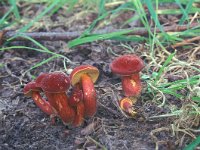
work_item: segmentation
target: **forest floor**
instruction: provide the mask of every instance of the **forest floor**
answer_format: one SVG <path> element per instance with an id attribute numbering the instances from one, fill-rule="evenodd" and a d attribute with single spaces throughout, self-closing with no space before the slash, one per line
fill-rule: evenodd
<path id="1" fill-rule="evenodd" d="M 200 64 L 199 66 L 200 53 L 199 40 L 185 47 L 181 46 L 175 49 L 166 45 L 166 51 L 162 51 L 160 47 L 155 47 L 155 51 L 151 52 L 149 43 L 143 42 L 126 42 L 111 40 L 101 40 L 77 46 L 73 48 L 68 48 L 67 41 L 39 41 L 40 43 L 53 52 L 60 54 L 68 58 L 72 63 L 66 62 L 66 69 L 63 65 L 63 58 L 57 57 L 31 70 L 29 69 L 38 63 L 49 59 L 53 55 L 48 53 L 42 53 L 32 50 L 28 50 L 23 47 L 30 47 L 39 48 L 32 41 L 13 41 L 3 46 L 9 49 L 0 51 L 0 149 L 5 150 L 10 150 L 15 149 L 20 150 L 27 149 L 32 150 L 41 149 L 45 150 L 66 149 L 109 149 L 113 150 L 130 149 L 140 150 L 163 149 L 183 149 L 186 145 L 193 141 L 199 132 L 199 101 L 192 101 L 192 96 L 198 96 L 196 91 L 198 90 L 199 82 L 194 84 L 186 83 L 187 85 L 182 88 L 177 90 L 177 93 L 185 96 L 179 99 L 177 95 L 163 93 L 155 90 L 154 87 L 158 87 L 166 83 L 170 83 L 169 87 L 177 81 L 184 80 L 190 81 L 190 76 L 195 78 L 199 74 Z M 62 71 L 66 73 L 68 69 L 72 69 L 81 64 L 89 64 L 98 68 L 100 72 L 99 78 L 95 85 L 98 101 L 98 108 L 97 112 L 93 118 L 86 118 L 83 125 L 75 128 L 70 126 L 65 126 L 58 117 L 56 123 L 52 126 L 50 117 L 43 113 L 35 104 L 32 99 L 24 96 L 23 91 L 24 85 L 31 81 L 41 73 L 45 72 Z M 117 101 L 123 97 L 120 77 L 112 73 L 110 69 L 110 63 L 118 56 L 135 53 L 144 61 L 145 67 L 141 72 L 143 89 L 135 107 L 138 113 L 135 118 L 125 116 L 119 108 Z M 47 32 L 54 31 L 58 32 L 71 31 L 82 31 L 88 28 L 98 15 L 96 12 L 86 12 L 79 8 L 77 10 L 67 14 L 65 10 L 61 9 L 56 13 L 50 16 L 44 16 L 40 21 L 36 22 L 29 31 L 42 31 Z M 42 4 L 29 4 L 24 2 L 20 4 L 19 9 L 21 14 L 25 19 L 23 23 L 15 25 L 12 29 L 18 29 L 24 26 L 24 22 L 28 23 L 34 15 L 41 11 Z M 116 28 L 121 27 L 119 23 L 124 22 L 134 14 L 132 11 L 123 11 L 117 16 L 110 19 L 109 26 Z M 182 15 L 161 15 L 159 19 L 161 23 L 170 26 L 176 25 Z M 176 51 L 176 53 L 164 69 L 157 83 L 161 83 L 154 86 L 151 78 L 158 73 L 160 69 L 169 57 L 167 57 Z M 135 27 L 143 27 L 140 21 L 134 25 L 130 23 L 126 24 L 124 28 Z M 187 112 L 196 109 L 195 116 Z M 99 24 L 99 28 L 105 28 L 105 23 Z M 22 48 L 9 48 L 13 46 L 23 46 Z M 162 105 L 163 99 L 166 102 Z"/>

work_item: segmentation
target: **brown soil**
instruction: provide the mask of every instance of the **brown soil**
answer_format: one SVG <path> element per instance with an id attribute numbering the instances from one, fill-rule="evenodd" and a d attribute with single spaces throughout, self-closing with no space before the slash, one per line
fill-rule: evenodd
<path id="1" fill-rule="evenodd" d="M 139 115 L 135 118 L 128 118 L 124 116 L 118 108 L 117 101 L 122 97 L 121 82 L 119 77 L 111 73 L 109 66 L 110 62 L 114 59 L 114 55 L 107 51 L 108 47 L 112 48 L 119 56 L 128 52 L 126 49 L 120 46 L 120 42 L 112 41 L 103 41 L 95 42 L 69 50 L 66 46 L 66 42 L 41 42 L 51 50 L 57 53 L 64 55 L 74 62 L 78 62 L 75 65 L 67 64 L 67 67 L 72 69 L 78 65 L 83 64 L 89 64 L 97 67 L 100 71 L 100 77 L 95 85 L 98 97 L 98 109 L 96 115 L 92 118 L 86 118 L 84 124 L 80 127 L 76 128 L 69 126 L 64 126 L 58 117 L 55 125 L 52 125 L 49 116 L 45 115 L 34 103 L 32 99 L 24 96 L 23 91 L 23 85 L 31 81 L 42 72 L 64 71 L 63 62 L 61 58 L 55 59 L 29 72 L 22 76 L 25 71 L 35 64 L 50 57 L 48 54 L 22 49 L 5 51 L 0 51 L 0 63 L 3 64 L 0 68 L 0 149 L 5 150 L 32 150 L 41 149 L 45 150 L 66 149 L 101 149 L 106 148 L 112 150 L 132 149 L 139 150 L 148 150 L 155 149 L 157 143 L 159 149 L 180 149 L 184 147 L 187 139 L 180 146 L 175 143 L 177 139 L 173 137 L 170 129 L 171 119 L 161 119 L 147 120 L 148 116 L 156 115 L 164 113 L 171 112 L 166 108 L 160 108 L 152 101 L 152 95 L 146 94 L 146 83 L 142 80 L 144 88 L 136 106 Z M 67 26 L 51 27 L 48 23 L 46 26 L 55 31 L 64 31 L 62 30 L 74 31 L 86 28 L 93 20 L 97 14 L 93 14 L 85 19 L 89 20 L 79 20 L 70 24 L 71 28 Z M 9 45 L 25 45 L 31 47 L 36 47 L 29 42 L 13 42 Z M 58 21 L 71 16 L 53 15 L 51 21 Z M 141 43 L 140 48 L 134 52 L 140 56 L 145 51 Z M 131 47 L 138 46 L 138 43 L 128 43 Z M 145 56 L 141 57 L 147 65 L 149 63 Z M 168 100 L 173 101 L 173 97 L 168 96 Z M 145 69 L 141 72 L 144 74 L 149 71 Z M 115 23 L 118 23 L 120 18 L 116 18 Z M 47 31 L 47 29 L 40 29 L 37 31 Z M 179 103 L 180 101 L 175 102 Z"/>

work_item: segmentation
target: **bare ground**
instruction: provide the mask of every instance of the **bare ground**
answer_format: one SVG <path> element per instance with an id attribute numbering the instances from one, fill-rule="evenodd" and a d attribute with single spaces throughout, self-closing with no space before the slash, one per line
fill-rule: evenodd
<path id="1" fill-rule="evenodd" d="M 25 97 L 23 93 L 23 85 L 31 81 L 33 76 L 38 76 L 41 72 L 64 71 L 62 59 L 56 59 L 27 73 L 23 76 L 24 72 L 36 63 L 50 57 L 50 55 L 22 49 L 18 50 L 0 51 L 0 63 L 3 64 L 0 68 L 0 149 L 5 150 L 11 150 L 15 149 L 20 150 L 27 149 L 31 150 L 38 149 L 46 149 L 50 150 L 61 149 L 103 149 L 105 148 L 113 150 L 129 149 L 148 150 L 155 149 L 156 145 L 160 149 L 182 149 L 191 139 L 186 136 L 182 142 L 180 138 L 182 134 L 178 136 L 173 136 L 170 124 L 172 123 L 173 119 L 158 119 L 148 120 L 149 116 L 162 114 L 170 111 L 168 107 L 159 108 L 156 102 L 152 101 L 153 96 L 145 93 L 146 87 L 146 82 L 142 80 L 144 88 L 136 106 L 139 115 L 135 118 L 128 118 L 124 116 L 118 107 L 117 102 L 122 96 L 122 92 L 119 77 L 111 73 L 109 66 L 110 62 L 114 59 L 114 55 L 107 50 L 109 46 L 119 55 L 128 53 L 127 49 L 121 46 L 121 42 L 111 41 L 104 41 L 96 42 L 72 49 L 68 49 L 65 42 L 41 42 L 54 52 L 65 55 L 73 62 L 79 62 L 75 65 L 68 64 L 67 67 L 72 69 L 79 64 L 88 64 L 96 66 L 100 71 L 100 77 L 95 85 L 98 97 L 98 110 L 94 118 L 87 118 L 82 126 L 77 128 L 63 125 L 58 117 L 55 125 L 51 124 L 49 116 L 45 115 L 34 103 L 31 98 Z M 62 22 L 63 16 L 56 15 L 52 16 L 48 23 L 46 24 L 45 29 L 41 28 L 35 30 L 43 31 L 53 30 L 57 31 L 70 30 L 74 31 L 84 28 L 95 18 L 96 14 L 91 14 L 84 20 L 79 19 L 70 23 L 71 27 L 68 25 L 54 26 L 49 25 L 55 21 Z M 142 55 L 149 50 L 142 44 L 136 43 L 125 43 L 132 47 L 140 47 L 135 49 L 135 53 L 140 56 L 144 60 L 145 64 L 149 63 L 148 57 Z M 168 94 L 167 99 L 171 103 L 181 107 L 181 102 Z M 30 42 L 13 42 L 9 45 L 24 45 L 34 47 Z M 119 16 L 113 23 L 116 24 L 121 21 Z M 141 74 L 147 73 L 149 68 L 145 68 Z M 69 17 L 65 22 L 70 20 L 69 16 L 64 15 L 64 17 Z M 173 81 L 180 78 L 171 79 Z M 42 20 L 41 24 L 45 23 Z"/>

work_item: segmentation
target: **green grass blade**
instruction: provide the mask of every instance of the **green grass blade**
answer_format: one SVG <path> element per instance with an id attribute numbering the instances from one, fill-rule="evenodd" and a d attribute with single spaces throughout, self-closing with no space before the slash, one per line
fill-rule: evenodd
<path id="1" fill-rule="evenodd" d="M 46 14 L 54 8 L 61 0 L 54 0 L 52 4 L 46 8 L 45 8 L 43 12 L 40 12 L 42 13 L 37 16 L 25 26 L 20 29 L 19 32 L 24 32 L 28 30 L 35 22 L 39 20 Z"/>
<path id="2" fill-rule="evenodd" d="M 17 35 L 7 40 L 8 42 L 16 38 L 17 37 L 22 37 L 26 39 L 27 39 L 32 42 L 36 45 L 42 49 L 47 52 L 50 52 L 47 48 L 32 38 L 29 37 L 21 33 L 18 33 Z"/>
<path id="3" fill-rule="evenodd" d="M 75 4 L 77 4 L 78 0 L 61 0 L 51 11 L 49 14 L 50 16 L 57 12 L 62 6 L 63 8 L 63 5 L 67 4 L 68 6 L 68 11 L 67 9 L 68 12 L 72 11 L 73 7 L 74 9 Z"/>
<path id="4" fill-rule="evenodd" d="M 196 139 L 183 149 L 184 150 L 194 150 L 199 144 L 200 146 L 200 137 L 199 135 Z"/>
<path id="5" fill-rule="evenodd" d="M 100 16 L 106 12 L 105 5 L 105 0 L 100 0 L 98 10 L 98 15 Z"/>
<path id="6" fill-rule="evenodd" d="M 174 0 L 159 0 L 160 3 L 174 3 Z M 181 0 L 181 3 L 184 4 L 188 4 L 188 0 Z M 194 0 L 194 2 L 199 3 L 200 1 L 200 0 Z M 157 0 L 152 0 L 152 2 L 155 2 Z"/>
<path id="7" fill-rule="evenodd" d="M 68 41 L 68 46 L 69 48 L 82 44 L 95 41 L 100 40 L 104 40 L 116 37 L 122 35 L 126 34 L 131 32 L 133 30 L 125 30 L 117 32 L 116 32 L 104 34 L 91 35 L 91 36 L 80 38 L 73 40 L 69 42 Z"/>
<path id="8" fill-rule="evenodd" d="M 4 15 L 0 20 L 0 28 L 1 30 L 6 19 L 10 14 L 13 10 L 13 7 L 11 7 Z"/>
<path id="9" fill-rule="evenodd" d="M 193 101 L 197 101 L 196 102 L 200 103 L 200 97 L 193 97 L 191 98 Z"/>
<path id="10" fill-rule="evenodd" d="M 98 22 L 104 19 L 110 14 L 114 14 L 122 10 L 123 9 L 124 9 L 126 8 L 131 6 L 129 5 L 133 3 L 128 3 L 128 4 L 126 3 L 122 5 L 115 9 L 108 12 L 106 11 L 102 11 L 105 10 L 105 6 L 103 5 L 105 5 L 105 1 L 103 0 L 101 0 L 99 4 L 99 9 L 98 18 L 93 21 L 89 27 L 90 28 L 87 28 L 79 38 L 81 38 L 85 36 L 90 35 L 91 32 L 94 28 Z"/>
<path id="11" fill-rule="evenodd" d="M 22 34 L 21 36 L 19 33 L 19 37 L 20 36 L 27 39 L 32 42 L 36 45 L 42 49 L 47 52 L 49 52 L 51 51 L 37 41 L 30 37 L 26 36 Z"/>
<path id="12" fill-rule="evenodd" d="M 41 49 L 34 48 L 22 46 L 14 46 L 11 48 L 17 48 L 15 49 L 23 48 L 31 50 L 40 51 L 38 52 L 48 53 L 54 55 L 58 57 L 61 57 L 65 59 L 70 63 L 73 63 L 70 59 L 63 55 L 59 54 L 56 53 L 51 51 L 41 44 L 35 40 L 29 37 L 19 33 L 19 34 L 14 37 L 8 40 L 10 40 L 16 38 L 18 36 L 20 36 L 27 39 L 32 42 Z M 7 50 L 12 47 L 7 47 L 5 48 L 1 48 L 0 50 Z"/>
<path id="13" fill-rule="evenodd" d="M 165 88 L 173 90 L 179 90 L 184 88 L 188 86 L 189 85 L 191 85 L 189 86 L 194 85 L 199 83 L 199 80 L 195 80 L 197 81 L 188 81 L 187 83 L 187 81 L 184 83 L 185 82 L 181 83 L 174 84 L 172 81 L 171 85 L 167 86 L 161 85 L 161 87 L 159 86 L 160 89 L 165 89 Z"/>
<path id="14" fill-rule="evenodd" d="M 174 14 L 172 15 L 178 14 L 182 14 L 182 11 L 179 9 L 165 9 L 161 10 L 158 10 L 156 11 L 158 15 L 159 14 L 164 14 L 162 15 L 167 14 L 172 14 L 170 15 Z M 188 14 L 193 14 L 197 12 L 200 12 L 200 9 L 195 7 L 192 7 L 189 11 L 188 9 Z"/>
<path id="15" fill-rule="evenodd" d="M 111 11 L 113 15 L 114 14 L 115 14 L 121 11 L 122 10 L 130 10 L 134 11 L 133 6 L 134 8 L 134 6 L 133 2 L 127 2 L 121 5 L 115 9 Z"/>
<path id="16" fill-rule="evenodd" d="M 126 3 L 120 6 L 115 9 L 110 11 L 106 11 L 105 9 L 105 1 L 103 0 L 101 0 L 99 4 L 99 10 L 98 17 L 93 21 L 89 27 L 89 28 L 86 29 L 79 38 L 82 38 L 91 34 L 91 32 L 94 28 L 98 22 L 106 18 L 109 14 L 113 14 L 117 13 L 122 10 L 127 8 L 131 8 L 132 5 L 133 7 L 133 3 L 129 2 L 131 3 Z M 104 9 L 105 11 L 103 11 Z"/>
<path id="17" fill-rule="evenodd" d="M 120 35 L 122 36 L 117 36 L 109 39 L 113 40 L 124 41 L 142 42 L 147 41 L 148 41 L 148 39 L 144 37 L 138 36 L 130 36 Z"/>
<path id="18" fill-rule="evenodd" d="M 144 0 L 147 6 L 152 18 L 153 18 L 153 19 L 155 23 L 157 27 L 158 25 L 158 27 L 162 33 L 165 33 L 163 29 L 163 28 L 160 23 L 157 15 L 153 7 L 152 1 L 150 0 Z"/>
<path id="19" fill-rule="evenodd" d="M 11 46 L 9 47 L 4 47 L 0 48 L 0 51 L 4 51 L 14 49 L 24 49 L 33 50 L 44 53 L 46 53 L 48 52 L 41 49 L 34 48 L 25 46 Z"/>
<path id="20" fill-rule="evenodd" d="M 188 14 L 188 12 L 189 12 L 191 8 L 194 1 L 195 0 L 189 0 L 188 4 L 187 4 L 185 12 Z M 188 15 L 186 17 L 184 14 L 180 20 L 179 24 L 183 24 L 185 20 L 188 20 Z"/>
<path id="21" fill-rule="evenodd" d="M 140 0 L 134 0 L 133 3 L 137 13 L 140 18 L 141 21 L 147 30 L 148 30 L 149 34 L 149 35 L 153 35 L 150 29 L 150 28 L 147 17 L 146 18 L 146 13 L 145 12 L 142 4 Z"/>
<path id="22" fill-rule="evenodd" d="M 165 67 L 169 64 L 176 53 L 175 51 L 174 53 L 170 54 L 166 60 L 163 65 L 158 72 L 158 75 L 156 77 L 155 82 L 157 82 L 164 71 Z"/>
<path id="23" fill-rule="evenodd" d="M 91 32 L 99 21 L 104 19 L 104 18 L 108 16 L 109 13 L 107 12 L 103 14 L 93 21 L 89 28 L 85 30 L 79 38 L 81 38 L 85 36 L 90 35 Z M 76 39 L 75 38 L 75 40 L 76 40 Z"/>
<path id="24" fill-rule="evenodd" d="M 187 79 L 183 79 L 172 82 L 170 82 L 162 84 L 162 88 L 163 86 L 165 88 L 171 85 L 178 85 L 179 84 L 180 85 L 187 84 L 187 82 L 194 84 L 195 84 L 199 83 L 200 77 L 200 75 L 195 75 L 197 76 L 193 76 Z"/>
<path id="25" fill-rule="evenodd" d="M 180 99 L 184 97 L 184 96 L 173 91 L 168 89 L 169 90 L 162 90 L 163 93 L 172 95 Z"/>
<path id="26" fill-rule="evenodd" d="M 180 8 L 182 12 L 183 15 L 182 18 L 188 18 L 188 14 L 187 13 L 183 7 L 180 1 L 181 0 L 175 0 L 175 1 Z"/>
<path id="27" fill-rule="evenodd" d="M 17 20 L 20 20 L 20 16 L 19 11 L 16 4 L 16 0 L 9 0 L 10 5 L 13 7 L 13 12 Z"/>
<path id="28" fill-rule="evenodd" d="M 139 16 L 135 15 L 134 16 L 125 21 L 122 25 L 122 27 L 123 27 L 129 23 L 136 21 L 139 19 Z"/>
<path id="29" fill-rule="evenodd" d="M 49 57 L 49 58 L 38 63 L 31 67 L 30 69 L 26 70 L 26 72 L 28 72 L 32 70 L 45 64 L 54 59 L 58 57 L 59 56 L 53 55 L 55 56 Z"/>

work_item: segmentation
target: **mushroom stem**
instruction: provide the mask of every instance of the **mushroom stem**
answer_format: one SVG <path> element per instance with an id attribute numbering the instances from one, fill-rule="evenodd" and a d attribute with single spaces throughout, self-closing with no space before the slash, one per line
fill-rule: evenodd
<path id="1" fill-rule="evenodd" d="M 74 121 L 73 122 L 74 127 L 75 126 L 79 126 L 83 123 L 84 119 L 85 107 L 83 101 L 80 101 L 77 105 L 75 109 L 76 109 L 76 113 Z"/>
<path id="2" fill-rule="evenodd" d="M 41 96 L 39 91 L 33 91 L 32 94 L 32 98 L 36 105 L 45 113 L 49 115 L 50 115 L 54 114 L 54 110 L 53 109 L 49 103 L 48 101 L 44 100 Z"/>
<path id="3" fill-rule="evenodd" d="M 93 82 L 90 76 L 86 74 L 83 74 L 81 77 L 81 81 L 83 93 L 83 100 L 85 107 L 85 116 L 92 117 L 96 112 L 97 106 L 96 95 L 96 91 L 95 91 Z"/>
<path id="4" fill-rule="evenodd" d="M 142 86 L 140 78 L 139 73 L 135 73 L 137 74 L 133 74 L 130 76 L 122 76 L 122 88 L 124 92 L 124 95 L 128 97 L 132 96 L 137 97 L 139 96 L 141 92 Z"/>
<path id="5" fill-rule="evenodd" d="M 79 83 L 77 83 L 74 87 L 71 95 L 69 99 L 69 105 L 72 106 L 77 106 L 79 102 L 83 100 L 83 92 Z"/>
<path id="6" fill-rule="evenodd" d="M 58 113 L 58 114 L 62 120 L 64 124 L 67 124 L 73 122 L 75 116 L 75 112 L 73 108 L 69 106 L 68 101 L 66 100 L 68 100 L 67 96 L 65 92 L 57 93 L 53 93 L 45 92 L 45 94 L 48 100 L 52 107 L 54 107 Z"/>

